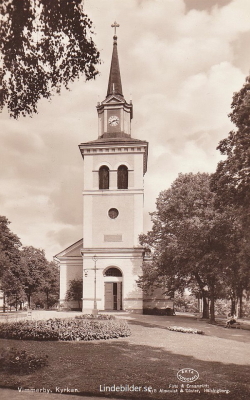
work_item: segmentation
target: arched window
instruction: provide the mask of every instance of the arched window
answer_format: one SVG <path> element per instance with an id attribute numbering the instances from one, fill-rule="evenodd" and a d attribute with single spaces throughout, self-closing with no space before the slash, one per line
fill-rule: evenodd
<path id="1" fill-rule="evenodd" d="M 128 168 L 124 165 L 122 165 L 118 167 L 117 181 L 117 185 L 118 189 L 128 189 Z"/>
<path id="2" fill-rule="evenodd" d="M 111 268 L 108 268 L 104 274 L 104 276 L 120 277 L 122 277 L 122 273 L 121 272 L 118 268 L 114 267 L 109 267 Z"/>
<path id="3" fill-rule="evenodd" d="M 101 166 L 99 170 L 99 189 L 109 189 L 109 168 L 106 166 Z"/>

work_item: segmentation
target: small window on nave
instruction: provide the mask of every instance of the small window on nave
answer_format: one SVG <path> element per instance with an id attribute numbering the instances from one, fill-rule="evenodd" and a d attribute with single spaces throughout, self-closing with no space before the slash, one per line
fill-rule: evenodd
<path id="1" fill-rule="evenodd" d="M 106 166 L 101 166 L 99 170 L 99 189 L 109 189 L 109 168 Z"/>
<path id="2" fill-rule="evenodd" d="M 118 167 L 117 178 L 117 185 L 118 189 L 128 189 L 128 168 L 124 165 L 122 165 Z"/>

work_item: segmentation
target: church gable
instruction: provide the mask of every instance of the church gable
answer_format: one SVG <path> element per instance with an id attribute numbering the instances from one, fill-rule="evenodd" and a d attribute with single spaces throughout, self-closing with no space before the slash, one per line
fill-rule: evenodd
<path id="1" fill-rule="evenodd" d="M 123 103 L 121 104 L 125 103 L 124 98 L 120 97 L 122 96 L 111 95 L 103 101 L 102 104 L 118 103 Z"/>
<path id="2" fill-rule="evenodd" d="M 61 258 L 70 257 L 81 257 L 81 251 L 83 247 L 83 239 L 80 240 L 68 247 L 64 250 L 56 255 L 55 257 L 59 259 Z"/>

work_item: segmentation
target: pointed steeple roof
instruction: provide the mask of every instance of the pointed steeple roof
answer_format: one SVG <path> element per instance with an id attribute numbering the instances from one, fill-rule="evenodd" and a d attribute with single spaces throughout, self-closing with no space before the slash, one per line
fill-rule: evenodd
<path id="1" fill-rule="evenodd" d="M 114 94 L 123 96 L 121 78 L 119 64 L 117 46 L 117 37 L 115 34 L 113 37 L 114 42 L 113 43 L 113 50 L 111 63 L 109 79 L 107 94 L 107 98 L 110 95 Z"/>

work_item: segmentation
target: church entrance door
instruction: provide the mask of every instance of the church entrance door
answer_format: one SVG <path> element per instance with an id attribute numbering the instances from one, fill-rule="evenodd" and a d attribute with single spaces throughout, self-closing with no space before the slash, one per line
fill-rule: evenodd
<path id="1" fill-rule="evenodd" d="M 105 282 L 105 310 L 122 310 L 122 282 Z"/>

